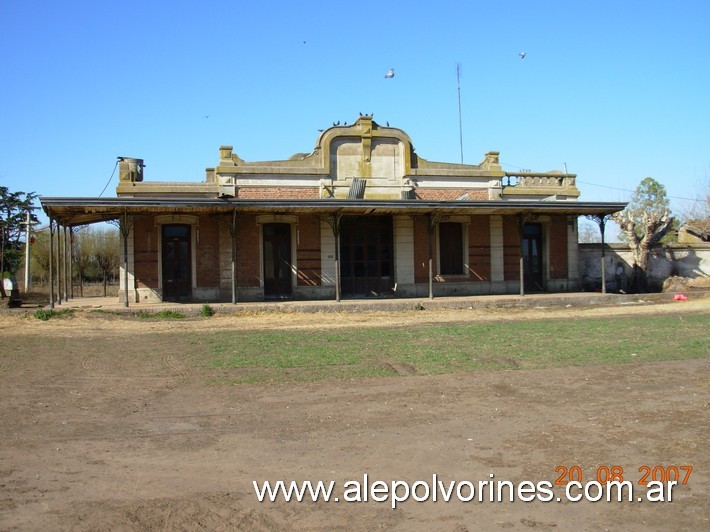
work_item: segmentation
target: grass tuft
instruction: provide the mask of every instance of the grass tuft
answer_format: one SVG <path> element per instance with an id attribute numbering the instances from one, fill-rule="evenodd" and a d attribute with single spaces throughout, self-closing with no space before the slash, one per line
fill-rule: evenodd
<path id="1" fill-rule="evenodd" d="M 156 313 L 145 312 L 147 311 L 141 311 L 136 314 L 136 316 L 142 319 L 180 319 L 185 318 L 184 314 L 174 311 L 168 310 L 164 310 Z"/>
<path id="2" fill-rule="evenodd" d="M 47 309 L 37 309 L 34 313 L 35 318 L 43 321 L 47 321 L 51 318 L 56 317 L 65 317 L 70 315 L 73 313 L 73 309 L 63 309 L 59 310 Z"/>

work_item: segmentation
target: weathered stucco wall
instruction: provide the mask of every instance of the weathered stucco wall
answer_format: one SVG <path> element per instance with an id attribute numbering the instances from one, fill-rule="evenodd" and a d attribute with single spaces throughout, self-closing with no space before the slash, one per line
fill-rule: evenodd
<path id="1" fill-rule="evenodd" d="M 675 244 L 654 248 L 649 261 L 649 280 L 652 286 L 659 287 L 667 277 L 674 275 L 691 278 L 704 277 L 710 277 L 710 244 Z M 579 263 L 580 277 L 583 287 L 588 290 L 592 290 L 601 284 L 601 244 L 579 244 Z M 633 261 L 631 251 L 626 244 L 606 244 L 605 261 L 607 287 L 611 290 L 618 290 L 616 275 L 617 265 L 622 264 L 626 277 L 631 274 Z"/>

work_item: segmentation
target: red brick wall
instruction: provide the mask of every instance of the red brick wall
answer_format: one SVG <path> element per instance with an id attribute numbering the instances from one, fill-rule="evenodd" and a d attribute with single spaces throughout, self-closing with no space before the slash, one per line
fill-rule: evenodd
<path id="1" fill-rule="evenodd" d="M 520 264 L 519 260 L 520 256 L 520 240 L 518 232 L 518 219 L 514 216 L 503 216 L 503 230 L 504 252 L 504 279 L 507 281 L 518 281 L 520 278 Z"/>
<path id="2" fill-rule="evenodd" d="M 568 255 L 567 236 L 567 221 L 565 216 L 553 216 L 549 228 L 549 265 L 550 279 L 558 279 L 567 278 L 568 272 L 567 253 Z"/>
<path id="3" fill-rule="evenodd" d="M 237 276 L 238 286 L 259 286 L 260 272 L 259 273 L 260 257 L 260 249 L 261 243 L 259 239 L 259 231 L 254 215 L 239 215 L 237 223 Z"/>
<path id="4" fill-rule="evenodd" d="M 301 216 L 298 223 L 297 248 L 297 264 L 298 268 L 297 277 L 297 284 L 300 286 L 319 286 L 321 283 L 321 249 L 320 220 L 318 216 Z"/>
<path id="5" fill-rule="evenodd" d="M 194 251 L 196 259 L 196 281 L 198 287 L 218 287 L 220 282 L 219 261 L 219 223 L 227 223 L 218 217 L 214 217 L 207 215 L 201 215 L 199 218 L 199 242 L 196 242 L 196 248 Z"/>
<path id="6" fill-rule="evenodd" d="M 469 268 L 468 281 L 490 281 L 490 221 L 488 216 L 472 216 L 469 224 L 468 245 L 468 260 Z M 424 216 L 415 216 L 414 221 L 414 271 L 415 283 L 428 283 L 428 235 L 427 230 L 428 218 Z M 437 268 L 436 241 L 436 231 L 432 242 L 433 268 L 436 282 L 446 282 L 448 278 L 436 275 Z M 456 282 L 467 281 L 461 275 L 450 277 L 450 281 Z"/>
<path id="7" fill-rule="evenodd" d="M 490 220 L 488 216 L 471 216 L 471 220 L 469 226 L 469 248 L 468 252 L 469 258 L 469 276 L 472 281 L 490 281 L 490 266 L 491 262 L 490 247 Z"/>
<path id="8" fill-rule="evenodd" d="M 450 200 L 455 200 L 465 194 L 468 194 L 468 200 L 489 200 L 488 188 L 480 189 L 436 189 L 420 188 L 422 189 L 416 189 L 416 195 L 417 199 L 430 200 L 439 200 L 443 201 Z"/>
<path id="9" fill-rule="evenodd" d="M 134 272 L 137 288 L 146 288 L 159 289 L 158 250 L 160 235 L 159 227 L 155 227 L 152 215 L 143 217 L 137 216 L 134 220 Z"/>
<path id="10" fill-rule="evenodd" d="M 241 199 L 315 199 L 319 198 L 319 189 L 316 187 L 240 187 L 237 191 L 237 197 Z"/>

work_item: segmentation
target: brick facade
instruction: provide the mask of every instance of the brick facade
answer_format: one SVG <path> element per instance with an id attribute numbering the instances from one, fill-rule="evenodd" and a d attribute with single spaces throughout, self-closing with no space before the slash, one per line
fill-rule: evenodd
<path id="1" fill-rule="evenodd" d="M 258 287 L 260 283 L 261 272 L 260 271 L 260 250 L 261 246 L 259 226 L 258 226 L 254 215 L 242 215 L 238 218 L 236 239 L 237 243 L 237 274 L 238 285 L 244 287 Z"/>
<path id="2" fill-rule="evenodd" d="M 218 288 L 226 289 L 225 279 L 229 279 L 228 267 L 231 250 L 228 245 L 231 237 L 220 239 L 220 232 L 228 222 L 227 218 L 204 214 L 198 216 L 193 225 L 191 252 L 194 258 L 196 288 Z M 454 217 L 468 226 L 468 247 L 466 259 L 469 268 L 464 275 L 437 276 L 437 230 L 432 234 L 432 263 L 435 283 L 485 283 L 491 281 L 491 224 L 489 215 L 473 215 L 467 218 Z M 319 215 L 301 215 L 295 221 L 294 241 L 296 270 L 295 285 L 301 287 L 320 287 L 322 275 L 321 220 Z M 134 224 L 134 263 L 137 288 L 160 290 L 159 259 L 161 228 L 153 216 L 136 217 Z M 261 228 L 255 215 L 242 214 L 237 219 L 237 283 L 240 288 L 259 288 L 261 283 Z M 566 279 L 568 261 L 567 216 L 551 216 L 541 222 L 545 228 L 543 239 L 547 251 L 544 256 L 545 266 L 550 280 Z M 429 253 L 428 216 L 412 216 L 414 283 L 426 286 L 429 278 Z M 519 278 L 519 261 L 520 245 L 517 216 L 503 216 L 504 280 L 517 282 Z"/>
<path id="3" fill-rule="evenodd" d="M 473 281 L 490 281 L 491 264 L 490 243 L 490 218 L 487 216 L 472 216 L 469 226 L 468 247 L 469 278 Z"/>
<path id="4" fill-rule="evenodd" d="M 321 251 L 320 218 L 317 216 L 301 216 L 298 222 L 297 245 L 297 284 L 300 286 L 319 286 L 321 283 Z"/>
<path id="5" fill-rule="evenodd" d="M 468 272 L 464 275 L 444 276 L 436 275 L 438 262 L 435 230 L 432 240 L 432 265 L 435 276 L 434 281 L 439 283 L 452 281 L 457 282 L 467 281 L 476 282 L 490 281 L 491 262 L 490 243 L 490 220 L 488 216 L 471 216 L 468 225 L 468 254 L 467 258 Z M 427 230 L 428 218 L 424 216 L 415 216 L 414 221 L 414 271 L 415 283 L 428 283 L 428 259 L 429 255 L 428 246 L 428 234 Z"/>
<path id="6" fill-rule="evenodd" d="M 197 229 L 195 256 L 196 270 L 196 279 L 197 287 L 218 287 L 220 278 L 219 261 L 215 259 L 220 255 L 219 236 L 219 223 L 227 223 L 219 219 L 214 218 L 207 215 L 201 215 L 199 218 L 199 225 Z"/>
<path id="7" fill-rule="evenodd" d="M 153 216 L 135 217 L 133 229 L 134 237 L 133 243 L 134 247 L 134 268 L 137 288 L 142 288 L 159 289 L 159 273 L 158 269 L 159 265 L 158 254 L 160 234 L 160 228 L 156 227 Z"/>
<path id="8" fill-rule="evenodd" d="M 429 270 L 428 261 L 429 254 L 428 249 L 428 233 L 427 228 L 428 222 L 428 218 L 424 216 L 414 216 L 413 221 L 414 245 L 414 277 L 415 283 L 428 283 L 428 274 Z M 434 242 L 432 242 L 433 266 L 434 273 L 436 271 L 436 262 Z"/>
<path id="9" fill-rule="evenodd" d="M 459 199 L 463 196 L 467 196 L 468 200 L 489 200 L 488 188 L 464 189 L 432 188 L 421 188 L 416 190 L 416 198 L 424 200 L 445 201 L 451 201 Z"/>
<path id="10" fill-rule="evenodd" d="M 520 278 L 520 240 L 518 230 L 518 221 L 517 217 L 509 216 L 504 216 L 503 221 L 504 264 L 504 280 L 509 281 L 518 281 Z"/>
<path id="11" fill-rule="evenodd" d="M 563 279 L 567 278 L 568 272 L 567 220 L 565 216 L 553 216 L 549 228 L 549 275 L 550 279 Z"/>
<path id="12" fill-rule="evenodd" d="M 314 199 L 319 198 L 319 188 L 313 187 L 239 187 L 237 190 L 237 197 L 241 199 Z"/>

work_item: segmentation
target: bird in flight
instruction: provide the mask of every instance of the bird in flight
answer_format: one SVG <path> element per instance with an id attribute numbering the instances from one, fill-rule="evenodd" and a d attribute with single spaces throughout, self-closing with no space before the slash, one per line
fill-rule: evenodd
<path id="1" fill-rule="evenodd" d="M 395 74 L 394 72 L 394 68 L 392 68 L 388 70 L 384 77 L 388 79 L 389 79 L 393 78 Z"/>
<path id="2" fill-rule="evenodd" d="M 519 55 L 521 59 L 524 59 L 526 55 L 526 52 L 520 52 Z"/>

